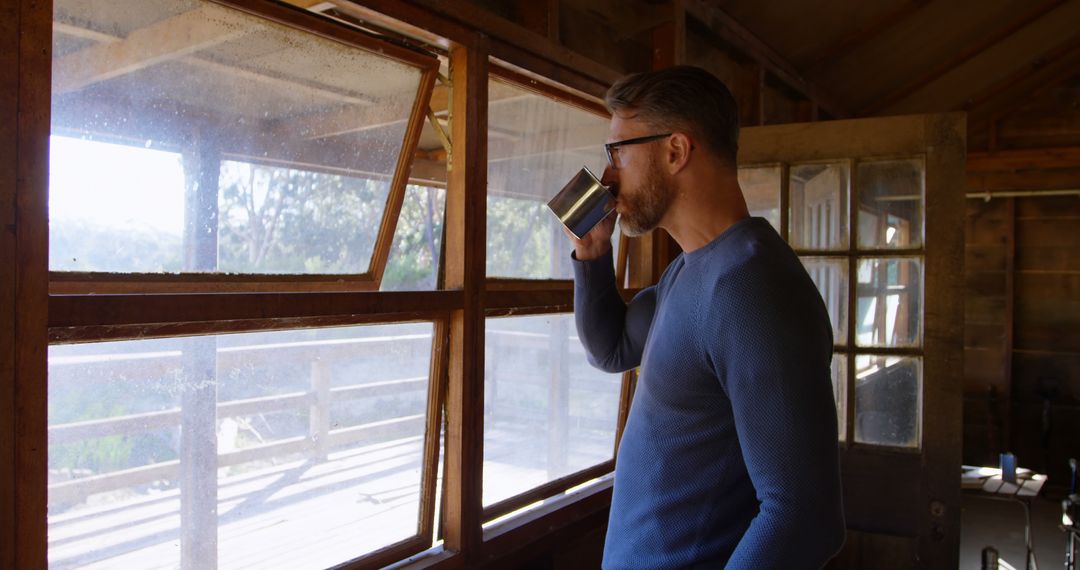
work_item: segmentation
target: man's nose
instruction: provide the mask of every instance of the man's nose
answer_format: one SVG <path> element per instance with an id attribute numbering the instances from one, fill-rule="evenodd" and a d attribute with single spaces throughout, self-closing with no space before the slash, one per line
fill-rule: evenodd
<path id="1" fill-rule="evenodd" d="M 609 164 L 605 168 L 601 177 L 600 182 L 605 186 L 612 186 L 618 184 L 618 176 L 617 171 L 613 169 Z"/>

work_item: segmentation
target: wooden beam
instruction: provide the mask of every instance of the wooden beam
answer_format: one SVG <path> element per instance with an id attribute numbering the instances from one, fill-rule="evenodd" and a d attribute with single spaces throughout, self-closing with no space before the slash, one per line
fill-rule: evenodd
<path id="1" fill-rule="evenodd" d="M 191 55 L 179 59 L 185 64 L 236 78 L 242 78 L 263 85 L 287 90 L 293 93 L 307 93 L 313 97 L 323 99 L 328 102 L 363 105 L 371 104 L 375 100 L 370 97 L 314 85 L 296 80 L 266 74 L 236 66 L 219 63 Z M 89 39 L 102 43 L 116 43 L 122 41 L 120 37 L 61 22 L 53 22 L 53 33 L 85 39 Z"/>
<path id="2" fill-rule="evenodd" d="M 486 135 L 487 130 L 488 54 L 485 46 L 469 47 L 454 44 L 449 52 L 452 89 L 451 116 L 452 165 L 447 186 L 445 233 L 446 254 L 444 260 L 446 288 L 462 290 L 463 308 L 451 312 L 449 324 L 450 353 L 447 404 L 446 462 L 447 472 L 444 487 L 446 496 L 445 527 L 445 544 L 448 549 L 463 553 L 466 560 L 476 555 L 481 543 L 484 392 L 484 294 L 486 239 Z"/>
<path id="3" fill-rule="evenodd" d="M 906 83 L 898 90 L 859 112 L 860 116 L 876 115 L 920 90 L 944 75 L 989 49 L 1064 3 L 1064 0 L 1050 0 L 1039 5 L 1010 21 L 1008 25 L 989 34 L 960 53 L 944 61 L 919 77 Z"/>
<path id="4" fill-rule="evenodd" d="M 968 152 L 966 167 L 968 174 L 983 172 L 1024 170 L 1044 170 L 1074 168 L 1080 168 L 1080 147 L 1050 148 L 1010 150 L 994 152 Z"/>
<path id="5" fill-rule="evenodd" d="M 856 50 L 865 43 L 899 24 L 928 4 L 931 0 L 908 0 L 860 28 L 819 50 L 809 61 L 805 67 L 810 75 L 814 75 L 815 71 L 823 67 L 830 61 Z"/>
<path id="6" fill-rule="evenodd" d="M 781 81 L 810 99 L 815 101 L 834 118 L 846 118 L 852 114 L 828 94 L 808 80 L 789 62 L 754 34 L 717 6 L 706 0 L 684 0 L 686 13 L 703 23 L 721 39 L 731 45 L 762 66 L 768 72 Z"/>
<path id="7" fill-rule="evenodd" d="M 0 568 L 45 568 L 47 564 L 47 418 L 47 334 L 43 325 L 47 319 L 48 253 L 48 166 L 51 104 L 50 97 L 52 2 L 4 2 L 0 8 L 0 170 L 0 309 L 0 511 Z"/>
<path id="8" fill-rule="evenodd" d="M 125 38 L 117 42 L 98 44 L 60 58 L 53 66 L 55 79 L 53 86 L 54 95 L 81 89 L 93 84 L 186 56 L 239 37 L 253 30 L 249 21 L 230 9 L 213 4 L 204 4 L 201 8 L 184 13 L 132 32 Z"/>
<path id="9" fill-rule="evenodd" d="M 1064 82 L 1074 76 L 1080 65 L 1080 35 L 1047 52 L 985 90 L 968 99 L 962 108 L 969 113 L 968 125 L 970 132 L 977 132 L 988 127 L 992 122 L 1006 117 L 1009 112 L 1028 102 L 1035 96 Z"/>

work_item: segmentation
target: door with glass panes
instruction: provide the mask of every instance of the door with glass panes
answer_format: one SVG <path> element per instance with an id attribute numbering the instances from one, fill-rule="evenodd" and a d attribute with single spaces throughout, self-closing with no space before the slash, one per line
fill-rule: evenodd
<path id="1" fill-rule="evenodd" d="M 744 128 L 740 139 L 739 176 L 752 215 L 768 218 L 799 255 L 826 302 L 834 329 L 833 381 L 837 407 L 848 541 L 834 565 L 841 567 L 956 567 L 958 560 L 960 509 L 959 473 L 961 451 L 962 279 L 965 122 L 961 114 L 942 114 Z"/>

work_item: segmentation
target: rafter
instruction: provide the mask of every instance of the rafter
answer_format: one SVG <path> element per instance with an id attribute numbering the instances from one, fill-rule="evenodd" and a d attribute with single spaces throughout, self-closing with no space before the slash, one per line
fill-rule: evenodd
<path id="1" fill-rule="evenodd" d="M 845 118 L 851 116 L 850 112 L 829 95 L 809 81 L 788 61 L 753 33 L 721 9 L 706 0 L 684 0 L 686 13 L 704 24 L 721 39 L 736 48 L 755 61 L 776 78 L 812 100 L 818 102 L 819 106 L 835 118 Z"/>
<path id="2" fill-rule="evenodd" d="M 1009 25 L 984 37 L 965 50 L 941 63 L 915 79 L 909 82 L 893 93 L 877 101 L 859 112 L 860 116 L 876 115 L 898 103 L 965 63 L 973 59 L 1032 23 L 1064 3 L 1066 0 L 1051 0 L 1036 7 L 1017 18 L 1010 21 Z"/>
<path id="3" fill-rule="evenodd" d="M 286 78 L 270 75 L 256 71 L 203 59 L 192 54 L 180 59 L 183 63 L 213 72 L 224 74 L 234 78 L 241 78 L 264 85 L 281 88 L 293 93 L 305 93 L 329 102 L 364 105 L 372 103 L 373 99 L 365 96 L 333 90 Z M 104 44 L 121 42 L 122 38 L 108 34 L 60 22 L 54 22 L 53 27 L 54 33 L 91 40 Z"/>
<path id="4" fill-rule="evenodd" d="M 212 4 L 207 4 L 199 8 L 131 32 L 126 38 L 114 42 L 100 43 L 59 58 L 53 65 L 53 93 L 60 94 L 84 88 L 90 85 L 168 61 L 178 59 L 241 36 L 253 30 L 247 21 L 232 10 Z"/>
<path id="5" fill-rule="evenodd" d="M 971 97 L 963 107 L 969 114 L 968 124 L 969 132 L 978 132 L 1030 100 L 1036 95 L 1058 85 L 1076 75 L 1076 71 L 1080 68 L 1080 34 L 1078 36 L 1035 59 L 1030 63 L 1009 76 L 999 81 L 983 92 Z"/>
<path id="6" fill-rule="evenodd" d="M 827 62 L 844 53 L 853 51 L 870 40 L 880 35 L 889 29 L 896 26 L 928 4 L 931 0 L 909 0 L 870 23 L 846 35 L 835 42 L 818 51 L 816 55 L 809 59 L 809 63 L 805 66 L 811 76 Z"/>

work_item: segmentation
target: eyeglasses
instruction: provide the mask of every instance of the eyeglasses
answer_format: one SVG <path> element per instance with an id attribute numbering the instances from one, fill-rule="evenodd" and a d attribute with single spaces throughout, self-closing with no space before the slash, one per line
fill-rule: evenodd
<path id="1" fill-rule="evenodd" d="M 618 169 L 617 162 L 617 152 L 619 147 L 644 143 L 662 139 L 670 136 L 674 133 L 666 133 L 633 138 L 604 144 L 609 166 L 613 169 Z"/>

